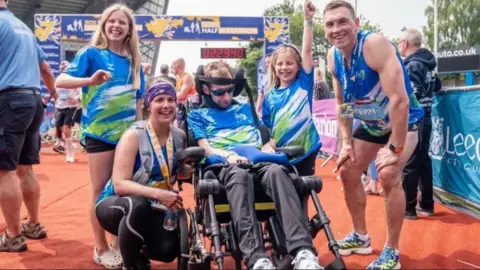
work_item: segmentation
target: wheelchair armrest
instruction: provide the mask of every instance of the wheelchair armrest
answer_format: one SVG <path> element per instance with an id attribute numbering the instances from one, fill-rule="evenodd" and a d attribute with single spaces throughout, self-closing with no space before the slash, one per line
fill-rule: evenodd
<path id="1" fill-rule="evenodd" d="M 205 151 L 203 148 L 199 147 L 189 147 L 177 153 L 176 156 L 178 162 L 193 163 L 200 161 L 201 159 L 205 157 Z"/>
<path id="2" fill-rule="evenodd" d="M 305 154 L 305 151 L 303 147 L 301 146 L 289 146 L 287 147 L 279 147 L 275 149 L 277 153 L 278 152 L 283 153 L 290 159 L 291 159 L 302 156 Z"/>

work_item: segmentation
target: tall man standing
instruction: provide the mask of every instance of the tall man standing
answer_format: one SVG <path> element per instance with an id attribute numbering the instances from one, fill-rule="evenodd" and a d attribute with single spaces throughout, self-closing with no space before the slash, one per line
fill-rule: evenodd
<path id="1" fill-rule="evenodd" d="M 399 50 L 401 54 L 405 58 L 404 62 L 408 71 L 415 95 L 425 111 L 425 116 L 419 134 L 419 142 L 413 154 L 404 170 L 404 175 L 403 186 L 406 197 L 406 207 L 405 218 L 410 219 L 417 219 L 417 214 L 424 216 L 433 216 L 434 212 L 432 168 L 431 160 L 428 154 L 432 127 L 431 114 L 433 93 L 441 90 L 441 83 L 435 71 L 437 64 L 435 57 L 428 49 L 422 48 L 422 33 L 416 29 L 409 28 L 404 31 L 398 45 Z M 419 206 L 417 208 L 417 194 L 419 183 L 420 183 L 421 198 Z"/>
<path id="2" fill-rule="evenodd" d="M 366 198 L 360 179 L 362 172 L 367 168 L 370 161 L 376 158 L 376 165 L 385 194 L 385 204 L 387 235 L 387 242 L 379 257 L 368 266 L 369 269 L 400 269 L 399 241 L 405 209 L 405 197 L 402 187 L 402 170 L 416 147 L 418 140 L 418 127 L 424 113 L 412 90 L 408 75 L 394 46 L 383 35 L 360 30 L 360 23 L 351 4 L 344 0 L 333 0 L 325 6 L 323 14 L 325 34 L 329 42 L 334 46 L 328 53 L 328 66 L 333 78 L 333 85 L 337 102 L 337 113 L 343 145 L 336 164 L 344 187 L 344 195 L 353 223 L 353 232 L 339 242 L 341 255 L 348 255 L 353 253 L 370 254 L 372 250 L 366 226 L 365 210 L 366 206 Z M 362 121 L 352 135 L 352 123 L 354 117 Z"/>
<path id="3" fill-rule="evenodd" d="M 195 89 L 194 79 L 192 74 L 185 72 L 185 61 L 182 57 L 173 62 L 172 66 L 172 70 L 176 77 L 176 82 L 177 98 L 180 103 L 185 103 L 188 99 L 192 103 L 199 103 L 196 99 L 198 95 Z"/>
<path id="4" fill-rule="evenodd" d="M 41 75 L 52 97 L 56 100 L 57 96 L 54 86 L 54 78 L 53 73 L 45 59 L 45 55 L 36 42 L 36 38 L 28 27 L 11 13 L 7 8 L 8 0 L 0 0 L 0 159 L 0 206 L 7 225 L 6 231 L 0 234 L 0 252 L 19 252 L 28 249 L 24 237 L 35 239 L 45 238 L 46 233 L 38 218 L 40 191 L 40 187 L 33 169 L 32 165 L 39 164 L 40 138 L 39 129 L 43 119 L 44 109 L 41 94 L 40 77 Z M 20 225 L 20 210 L 22 202 L 22 194 L 28 213 L 28 220 Z M 32 59 L 38 59 L 38 63 L 32 63 Z"/>

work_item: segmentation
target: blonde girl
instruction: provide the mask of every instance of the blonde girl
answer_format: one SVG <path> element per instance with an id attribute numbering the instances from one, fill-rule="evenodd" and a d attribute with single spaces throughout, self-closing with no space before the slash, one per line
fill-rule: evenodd
<path id="1" fill-rule="evenodd" d="M 313 175 L 314 173 L 316 154 L 321 145 L 319 136 L 312 119 L 313 79 L 312 63 L 313 23 L 313 18 L 316 8 L 310 1 L 306 1 L 304 7 L 304 13 L 305 23 L 304 27 L 302 53 L 294 45 L 281 45 L 274 51 L 269 71 L 270 75 L 271 90 L 266 96 L 263 104 L 262 119 L 266 126 L 270 128 L 272 138 L 269 144 L 265 148 L 270 148 L 270 152 L 274 152 L 275 147 L 296 146 L 303 146 L 305 150 L 305 155 L 292 161 L 301 175 Z"/>
<path id="2" fill-rule="evenodd" d="M 92 39 L 91 45 L 79 51 L 75 58 L 65 72 L 57 78 L 56 86 L 62 88 L 75 88 L 82 87 L 82 138 L 87 152 L 92 191 L 90 213 L 90 217 L 96 244 L 93 257 L 95 263 L 110 269 L 121 268 L 122 260 L 117 248 L 116 238 L 113 238 L 113 242 L 110 246 L 106 239 L 105 232 L 99 224 L 94 209 L 96 199 L 111 176 L 115 150 L 116 146 L 125 130 L 138 119 L 142 118 L 141 100 L 144 90 L 144 77 L 141 62 L 138 39 L 132 10 L 121 4 L 114 4 L 106 9 L 101 16 L 99 26 Z"/>

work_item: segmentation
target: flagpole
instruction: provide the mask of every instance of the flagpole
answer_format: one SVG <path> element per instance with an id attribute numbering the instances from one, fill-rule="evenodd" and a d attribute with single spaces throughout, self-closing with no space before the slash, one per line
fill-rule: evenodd
<path id="1" fill-rule="evenodd" d="M 434 0 L 434 52 L 436 57 L 438 58 L 438 0 Z"/>

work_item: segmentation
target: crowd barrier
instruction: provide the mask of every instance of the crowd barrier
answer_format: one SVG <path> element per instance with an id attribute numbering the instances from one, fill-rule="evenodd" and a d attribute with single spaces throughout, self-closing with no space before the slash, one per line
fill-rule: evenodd
<path id="1" fill-rule="evenodd" d="M 432 162 L 434 187 L 436 199 L 450 207 L 480 219 L 480 84 L 476 86 L 449 88 L 443 90 L 434 96 L 432 112 L 432 132 L 429 152 Z"/>
<path id="2" fill-rule="evenodd" d="M 480 219 L 480 85 L 467 87 L 446 88 L 435 95 L 433 100 L 432 117 L 432 133 L 429 152 L 432 162 L 434 188 L 436 200 L 450 207 Z M 339 148 L 338 124 L 335 111 L 336 102 L 333 98 L 325 100 L 318 100 L 313 102 L 313 119 L 320 136 L 323 145 L 321 151 L 329 153 L 329 158 L 321 165 L 323 166 L 332 158 L 338 154 Z"/>

